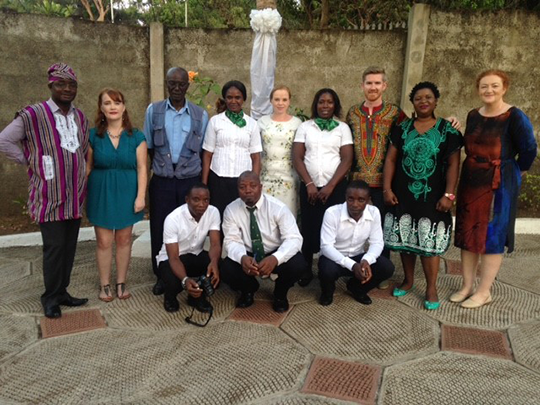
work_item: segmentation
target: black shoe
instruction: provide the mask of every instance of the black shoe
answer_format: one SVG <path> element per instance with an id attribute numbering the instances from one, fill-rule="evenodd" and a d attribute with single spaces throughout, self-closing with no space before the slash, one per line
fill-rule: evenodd
<path id="1" fill-rule="evenodd" d="M 198 297 L 200 298 L 195 298 L 190 295 L 188 295 L 187 303 L 191 306 L 197 309 L 197 310 L 201 312 L 208 313 L 212 312 L 213 308 L 212 306 L 204 296 Z"/>
<path id="2" fill-rule="evenodd" d="M 364 305 L 368 305 L 372 304 L 372 299 L 366 294 L 360 293 L 357 293 L 353 294 L 353 296 L 356 301 Z"/>
<path id="3" fill-rule="evenodd" d="M 44 313 L 47 318 L 60 318 L 61 316 L 61 310 L 59 305 L 51 305 L 53 306 L 48 306 L 44 307 Z"/>
<path id="4" fill-rule="evenodd" d="M 76 307 L 84 305 L 88 302 L 88 298 L 76 298 L 68 295 L 68 298 L 67 298 L 60 302 L 60 305 L 71 307 Z"/>
<path id="5" fill-rule="evenodd" d="M 289 308 L 289 304 L 287 298 L 282 299 L 276 298 L 275 298 L 273 302 L 273 310 L 278 313 L 282 313 L 287 311 Z"/>
<path id="6" fill-rule="evenodd" d="M 236 307 L 241 308 L 246 308 L 251 306 L 254 302 L 254 293 L 248 292 L 242 292 L 237 302 L 237 303 Z"/>
<path id="7" fill-rule="evenodd" d="M 310 284 L 314 277 L 312 272 L 308 273 L 310 274 L 306 274 L 298 281 L 298 285 L 302 287 L 305 287 Z"/>
<path id="8" fill-rule="evenodd" d="M 320 305 L 324 306 L 328 306 L 332 304 L 333 300 L 333 294 L 327 293 L 322 293 L 319 300 Z"/>
<path id="9" fill-rule="evenodd" d="M 179 311 L 179 303 L 177 299 L 175 298 L 165 298 L 164 301 L 164 309 L 168 312 L 175 312 Z"/>
<path id="10" fill-rule="evenodd" d="M 163 280 L 159 279 L 158 279 L 154 286 L 153 285 L 152 294 L 158 296 L 164 294 L 165 290 Z"/>

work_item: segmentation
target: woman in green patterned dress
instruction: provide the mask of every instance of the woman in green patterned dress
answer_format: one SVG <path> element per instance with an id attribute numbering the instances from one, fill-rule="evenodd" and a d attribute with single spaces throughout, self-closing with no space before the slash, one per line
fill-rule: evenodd
<path id="1" fill-rule="evenodd" d="M 383 190 L 385 202 L 389 207 L 384 220 L 384 240 L 387 247 L 400 253 L 405 275 L 404 280 L 400 286 L 394 289 L 393 296 L 405 296 L 413 286 L 416 257 L 420 256 L 427 284 L 424 305 L 426 309 L 437 309 L 440 305 L 437 294 L 436 283 L 440 258 L 450 245 L 452 229 L 452 218 L 450 212 L 455 197 L 454 192 L 458 180 L 460 159 L 459 151 L 462 145 L 462 135 L 446 120 L 435 117 L 434 113 L 440 94 L 436 86 L 429 82 L 420 82 L 413 88 L 409 97 L 414 107 L 416 116 L 394 127 L 391 132 L 390 141 L 384 168 Z"/>

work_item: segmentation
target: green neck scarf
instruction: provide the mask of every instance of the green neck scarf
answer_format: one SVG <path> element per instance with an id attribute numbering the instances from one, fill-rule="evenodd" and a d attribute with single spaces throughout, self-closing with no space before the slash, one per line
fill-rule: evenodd
<path id="1" fill-rule="evenodd" d="M 242 127 L 246 126 L 246 121 L 243 117 L 243 111 L 238 112 L 240 113 L 235 113 L 229 110 L 226 110 L 225 115 L 229 118 L 231 122 L 238 126 L 240 128 L 244 128 Z"/>
<path id="2" fill-rule="evenodd" d="M 320 129 L 322 131 L 331 131 L 337 127 L 339 126 L 339 122 L 331 118 L 327 119 L 320 118 L 316 118 L 314 121 Z"/>

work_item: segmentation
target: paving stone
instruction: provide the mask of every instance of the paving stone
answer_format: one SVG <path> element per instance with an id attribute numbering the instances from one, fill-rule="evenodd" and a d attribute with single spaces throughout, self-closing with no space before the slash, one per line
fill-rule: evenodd
<path id="1" fill-rule="evenodd" d="M 0 258 L 0 277 L 2 280 L 2 285 L 6 285 L 11 283 L 16 282 L 30 275 L 31 273 L 31 262 L 26 260 L 12 259 Z"/>
<path id="2" fill-rule="evenodd" d="M 293 389 L 299 389 L 312 358 L 308 351 L 277 328 L 263 325 L 227 321 L 204 328 L 195 328 L 181 340 L 181 344 L 171 357 L 156 374 L 148 376 L 140 390 L 147 393 L 147 399 L 156 404 L 209 405 L 225 405 L 251 403 L 275 396 L 279 393 L 288 393 Z"/>
<path id="3" fill-rule="evenodd" d="M 508 332 L 516 361 L 540 373 L 540 319 L 529 323 L 517 325 L 509 328 Z"/>
<path id="4" fill-rule="evenodd" d="M 163 296 L 154 296 L 151 291 L 151 284 L 131 289 L 132 297 L 126 300 L 117 299 L 100 307 L 109 326 L 119 328 L 162 331 L 197 328 L 195 326 L 187 324 L 185 318 L 191 314 L 193 308 L 187 305 L 187 293 L 178 294 L 180 309 L 177 313 L 166 312 L 163 307 Z M 223 320 L 235 309 L 235 294 L 225 286 L 221 286 L 209 300 L 214 308 L 213 314 L 210 324 Z M 208 315 L 195 311 L 193 319 L 199 322 L 205 322 Z"/>
<path id="5" fill-rule="evenodd" d="M 26 316 L 6 315 L 0 315 L 0 360 L 18 352 L 38 340 L 38 331 L 36 322 L 33 317 Z"/>
<path id="6" fill-rule="evenodd" d="M 517 287 L 524 290 L 540 294 L 540 279 L 539 275 L 540 263 L 540 253 L 536 256 L 524 256 L 513 253 L 511 258 L 504 257 L 503 264 L 497 278 L 501 282 Z"/>
<path id="7" fill-rule="evenodd" d="M 442 350 L 448 350 L 474 354 L 480 354 L 508 359 L 512 359 L 508 341 L 504 333 L 498 331 L 494 331 L 471 328 L 464 328 L 455 326 L 443 325 L 441 337 Z"/>
<path id="8" fill-rule="evenodd" d="M 181 333 L 168 333 L 121 331 L 108 328 L 80 334 L 69 335 L 51 339 L 43 339 L 28 349 L 10 358 L 0 365 L 0 403 L 35 404 L 95 404 L 109 401 L 118 403 L 130 403 L 130 396 L 140 390 L 144 382 L 166 364 L 173 354 L 181 353 L 183 337 Z M 179 382 L 174 377 L 171 381 Z"/>
<path id="9" fill-rule="evenodd" d="M 333 398 L 348 400 L 358 402 L 364 404 L 374 404 L 375 397 L 377 392 L 381 371 L 380 367 L 361 364 L 334 359 L 317 357 L 314 361 L 311 367 L 304 386 L 302 392 L 317 394 Z"/>
<path id="10" fill-rule="evenodd" d="M 381 364 L 389 364 L 398 360 L 439 351 L 439 327 L 437 322 L 417 311 L 413 311 L 394 300 L 375 299 L 372 305 L 366 306 L 356 303 L 349 294 L 335 297 L 333 304 L 325 307 L 311 304 L 298 304 L 280 327 L 314 353 L 321 356 L 328 355 L 348 360 L 374 362 Z"/>
<path id="11" fill-rule="evenodd" d="M 385 405 L 422 404 L 453 405 L 459 404 L 484 405 L 537 405 L 540 394 L 540 375 L 508 360 L 446 352 L 443 352 L 416 360 L 385 368 L 378 404 Z"/>
<path id="12" fill-rule="evenodd" d="M 372 289 L 368 294 L 372 299 L 384 299 L 393 300 L 397 299 L 393 296 L 393 291 L 396 286 L 399 284 L 395 283 L 397 282 L 391 281 L 389 287 L 383 290 L 381 290 L 377 288 Z"/>
<path id="13" fill-rule="evenodd" d="M 272 303 L 268 301 L 260 301 L 256 300 L 254 304 L 248 308 L 236 308 L 228 318 L 229 320 L 250 322 L 254 323 L 267 324 L 275 326 L 279 326 L 284 320 L 293 307 L 291 304 L 289 310 L 283 313 L 277 313 L 272 308 Z"/>
<path id="14" fill-rule="evenodd" d="M 493 329 L 505 329 L 513 324 L 522 322 L 540 317 L 540 296 L 505 284 L 497 281 L 493 284 L 492 291 L 493 302 L 478 309 L 464 309 L 457 303 L 453 303 L 448 301 L 451 294 L 459 290 L 462 282 L 461 277 L 451 276 L 439 276 L 437 283 L 438 293 L 441 304 L 440 309 L 428 311 L 424 309 L 425 289 L 426 284 L 423 278 L 415 278 L 415 285 L 409 294 L 397 299 L 435 319 L 447 324 Z"/>
<path id="15" fill-rule="evenodd" d="M 302 395 L 298 394 L 294 394 L 288 396 L 269 400 L 261 402 L 257 402 L 257 404 L 266 405 L 346 405 L 354 402 L 340 400 L 332 398 L 306 394 Z"/>
<path id="16" fill-rule="evenodd" d="M 43 338 L 49 338 L 98 329 L 107 327 L 99 310 L 95 309 L 93 310 L 79 310 L 65 314 L 61 318 L 52 319 L 44 317 L 39 320 Z"/>

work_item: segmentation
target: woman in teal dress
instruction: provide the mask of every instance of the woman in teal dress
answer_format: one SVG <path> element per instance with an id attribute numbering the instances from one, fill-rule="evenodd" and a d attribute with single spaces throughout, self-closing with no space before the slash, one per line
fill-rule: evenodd
<path id="1" fill-rule="evenodd" d="M 420 256 L 427 284 L 424 305 L 427 310 L 436 309 L 440 306 L 436 286 L 440 255 L 447 250 L 450 244 L 452 229 L 452 218 L 450 212 L 455 197 L 454 193 L 458 179 L 460 158 L 459 151 L 462 145 L 462 136 L 448 121 L 435 117 L 434 113 L 440 94 L 436 86 L 429 82 L 420 82 L 411 90 L 410 99 L 414 107 L 416 117 L 393 127 L 383 173 L 383 194 L 388 207 L 384 222 L 384 239 L 386 247 L 400 253 L 405 276 L 400 286 L 394 289 L 393 296 L 405 296 L 413 286 L 416 257 Z"/>
<path id="2" fill-rule="evenodd" d="M 125 105 L 125 99 L 122 93 L 117 90 L 108 88 L 101 91 L 98 98 L 98 109 L 94 128 L 90 132 L 90 145 L 87 164 L 88 184 L 87 215 L 90 222 L 94 225 L 97 243 L 96 255 L 101 287 L 98 299 L 107 302 L 114 300 L 110 285 L 112 258 L 112 245 L 116 242 L 116 267 L 117 273 L 116 294 L 119 299 L 128 299 L 131 295 L 125 286 L 131 253 L 133 224 L 141 220 L 144 213 L 147 176 L 146 166 L 147 150 L 144 134 L 132 127 Z"/>

